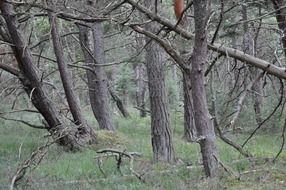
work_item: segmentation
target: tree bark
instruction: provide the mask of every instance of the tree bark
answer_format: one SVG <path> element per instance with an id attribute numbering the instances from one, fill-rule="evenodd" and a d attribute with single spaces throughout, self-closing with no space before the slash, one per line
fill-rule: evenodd
<path id="1" fill-rule="evenodd" d="M 208 110 L 208 108 L 206 96 L 206 92 L 204 84 L 204 66 L 207 61 L 207 35 L 206 26 L 209 13 L 209 0 L 194 0 L 194 7 L 195 29 L 195 41 L 194 48 L 192 56 L 190 60 L 192 66 L 191 73 L 191 79 L 192 91 L 194 110 L 194 115 L 195 125 L 199 136 L 204 138 L 199 142 L 201 150 L 205 172 L 207 177 L 213 177 L 217 176 L 218 170 L 218 154 L 216 146 L 216 139 L 212 120 Z"/>
<path id="2" fill-rule="evenodd" d="M 81 45 L 84 57 L 86 63 L 90 69 L 86 71 L 87 75 L 90 101 L 91 107 L 94 115 L 99 124 L 99 129 L 111 130 L 115 130 L 115 129 L 112 123 L 112 119 L 110 113 L 110 109 L 108 103 L 108 90 L 107 77 L 105 72 L 102 67 L 96 65 L 104 64 L 105 60 L 104 59 L 104 47 L 102 25 L 98 21 L 92 26 L 92 30 L 82 26 L 79 26 L 80 32 L 80 37 Z"/>
<path id="3" fill-rule="evenodd" d="M 11 48 L 17 60 L 20 71 L 19 75 L 19 79 L 23 85 L 26 92 L 29 96 L 33 104 L 46 121 L 47 125 L 46 126 L 53 136 L 58 139 L 57 142 L 61 145 L 65 146 L 69 150 L 74 150 L 80 148 L 76 138 L 77 130 L 76 128 L 70 129 L 66 127 L 63 119 L 57 110 L 53 102 L 49 98 L 45 89 L 41 81 L 38 68 L 33 64 L 33 59 L 30 50 L 25 43 L 23 37 L 21 33 L 18 29 L 18 22 L 15 15 L 16 15 L 11 4 L 5 3 L 4 1 L 0 1 L 0 9 L 5 20 L 10 37 L 13 44 Z"/>
<path id="4" fill-rule="evenodd" d="M 162 48 L 156 42 L 152 41 L 146 46 L 146 63 L 148 79 L 149 95 L 150 99 L 151 121 L 151 133 L 152 139 L 153 157 L 155 161 L 160 161 L 173 162 L 175 158 L 174 153 L 174 148 L 172 140 L 172 134 L 170 126 L 169 112 L 168 107 L 168 103 L 165 84 L 165 66 L 163 61 Z M 156 27 L 154 23 L 150 23 L 145 26 L 146 30 L 156 33 Z M 144 4 L 154 11 L 155 0 L 146 0 Z M 151 38 L 146 38 L 147 43 Z"/>
<path id="5" fill-rule="evenodd" d="M 64 56 L 63 49 L 58 33 L 58 31 L 56 19 L 55 15 L 51 13 L 49 13 L 49 17 L 51 26 L 51 35 L 53 43 L 54 49 L 54 51 L 56 58 L 60 74 L 60 75 L 63 85 L 69 107 L 74 120 L 75 125 L 80 125 L 84 124 L 84 120 L 82 114 L 81 116 L 81 111 L 75 96 L 73 88 L 71 83 L 72 79 L 64 60 Z"/>
<path id="6" fill-rule="evenodd" d="M 75 95 L 75 93 L 72 86 L 72 78 L 65 63 L 63 50 L 62 43 L 61 43 L 58 31 L 56 19 L 55 15 L 53 13 L 49 13 L 49 15 L 51 26 L 51 33 L 54 49 L 60 74 L 68 104 L 71 114 L 72 114 L 75 125 L 77 125 L 79 130 L 81 134 L 90 135 L 94 140 L 95 142 L 95 134 L 92 128 L 88 126 L 82 114 L 79 104 Z"/>
<path id="7" fill-rule="evenodd" d="M 193 113 L 193 112 L 192 93 L 190 81 L 191 81 L 190 77 L 191 77 L 189 72 L 187 75 L 187 73 L 183 71 L 183 80 L 184 106 L 184 137 L 187 141 L 192 142 L 194 142 L 195 141 L 197 137 L 197 133 L 195 127 Z"/>

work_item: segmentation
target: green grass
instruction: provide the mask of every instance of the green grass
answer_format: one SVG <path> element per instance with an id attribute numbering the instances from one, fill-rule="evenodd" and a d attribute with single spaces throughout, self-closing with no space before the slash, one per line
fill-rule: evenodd
<path id="1" fill-rule="evenodd" d="M 229 172 L 222 171 L 219 177 L 211 180 L 205 179 L 201 164 L 200 149 L 198 144 L 191 143 L 187 143 L 182 139 L 183 133 L 183 126 L 182 117 L 179 113 L 172 116 L 172 126 L 174 133 L 174 139 L 176 155 L 179 161 L 174 165 L 171 166 L 163 163 L 152 163 L 152 153 L 150 129 L 150 119 L 133 116 L 129 119 L 116 118 L 115 122 L 118 127 L 117 133 L 111 133 L 104 131 L 99 131 L 98 135 L 101 142 L 99 145 L 87 147 L 80 152 L 72 153 L 64 152 L 61 147 L 54 145 L 48 148 L 48 153 L 42 161 L 35 169 L 27 171 L 25 178 L 19 185 L 20 189 L 41 189 L 45 190 L 70 189 L 123 189 L 149 189 L 222 189 L 268 189 L 286 189 L 286 152 L 284 151 L 276 163 L 271 163 L 269 158 L 273 158 L 279 149 L 281 144 L 280 134 L 260 134 L 256 136 L 245 147 L 256 157 L 250 160 L 244 158 L 234 149 L 218 139 L 218 146 L 221 162 L 228 168 Z M 47 131 L 31 129 L 13 122 L 6 122 L 0 121 L 0 189 L 7 189 L 12 176 L 15 172 L 19 164 L 28 158 L 31 152 L 46 142 L 45 135 Z M 114 158 L 102 158 L 102 168 L 104 174 L 100 171 L 97 158 L 96 150 L 102 148 L 115 148 L 121 150 L 133 151 L 142 153 L 142 157 L 136 159 L 134 163 L 134 170 L 140 174 L 144 174 L 145 183 L 140 182 L 129 170 L 129 160 L 124 158 L 121 169 L 121 174 L 116 167 L 116 162 Z M 241 143 L 247 138 L 247 134 L 236 134 L 227 136 L 236 142 Z"/>

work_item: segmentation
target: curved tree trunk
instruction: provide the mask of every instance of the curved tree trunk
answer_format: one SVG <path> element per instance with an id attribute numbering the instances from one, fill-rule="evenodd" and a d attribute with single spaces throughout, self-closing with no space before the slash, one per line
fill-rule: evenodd
<path id="1" fill-rule="evenodd" d="M 170 126 L 169 112 L 168 107 L 168 103 L 165 84 L 165 66 L 163 62 L 162 48 L 155 42 L 151 41 L 146 47 L 146 63 L 148 79 L 149 93 L 150 98 L 151 120 L 151 131 L 153 152 L 153 156 L 155 161 L 161 161 L 174 162 L 174 148 L 172 140 L 172 134 Z M 146 24 L 146 30 L 156 33 L 156 26 L 152 23 Z M 146 5 L 154 10 L 155 0 L 145 0 Z M 145 42 L 147 42 L 151 39 L 147 38 Z"/>
<path id="2" fill-rule="evenodd" d="M 57 140 L 59 144 L 65 146 L 69 150 L 79 149 L 78 139 L 76 136 L 78 132 L 76 128 L 66 128 L 63 117 L 59 113 L 54 104 L 49 98 L 45 89 L 41 81 L 38 68 L 33 64 L 33 59 L 30 50 L 26 45 L 23 37 L 21 33 L 18 29 L 18 23 L 17 18 L 13 9 L 12 5 L 4 2 L 0 0 L 0 9 L 3 16 L 6 22 L 7 27 L 12 44 L 11 47 L 17 60 L 20 71 L 19 79 L 23 85 L 26 92 L 29 96 L 33 104 L 39 112 L 44 118 L 47 124 L 46 127 L 50 132 Z"/>
<path id="3" fill-rule="evenodd" d="M 204 82 L 204 67 L 207 61 L 207 36 L 206 25 L 209 13 L 209 0 L 194 0 L 194 7 L 195 29 L 195 41 L 193 53 L 190 61 L 192 66 L 191 74 L 192 96 L 194 108 L 194 115 L 195 125 L 199 136 L 204 138 L 199 142 L 201 150 L 205 172 L 208 177 L 216 177 L 218 170 L 218 154 L 216 146 L 216 139 L 212 120 L 208 110 L 205 87 Z"/>
<path id="4" fill-rule="evenodd" d="M 95 142 L 95 134 L 93 130 L 87 124 L 82 114 L 81 110 L 71 83 L 72 82 L 72 78 L 65 63 L 63 49 L 58 32 L 56 18 L 54 14 L 49 12 L 49 16 L 51 25 L 51 33 L 54 49 L 60 74 L 68 104 L 75 124 L 79 127 L 79 132 L 83 135 L 90 135 L 94 140 Z"/>
<path id="5" fill-rule="evenodd" d="M 105 60 L 104 59 L 103 33 L 101 23 L 98 22 L 94 24 L 91 31 L 85 27 L 79 26 L 80 32 L 80 39 L 85 61 L 90 69 L 86 71 L 87 75 L 90 101 L 91 107 L 95 117 L 99 124 L 100 129 L 113 130 L 115 129 L 112 123 L 112 119 L 110 113 L 110 109 L 108 103 L 108 90 L 107 77 L 105 72 L 102 67 L 95 65 L 104 64 Z"/>

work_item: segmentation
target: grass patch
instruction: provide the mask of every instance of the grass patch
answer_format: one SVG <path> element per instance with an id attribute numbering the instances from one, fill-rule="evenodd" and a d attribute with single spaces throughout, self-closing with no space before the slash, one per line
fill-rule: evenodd
<path id="1" fill-rule="evenodd" d="M 171 166 L 162 163 L 152 164 L 152 153 L 150 129 L 150 118 L 141 118 L 134 116 L 128 119 L 116 118 L 115 123 L 119 130 L 115 133 L 104 131 L 98 131 L 99 145 L 87 147 L 80 152 L 74 153 L 63 152 L 61 148 L 55 145 L 49 147 L 48 153 L 40 165 L 34 171 L 28 171 L 25 179 L 29 179 L 26 183 L 22 182 L 20 187 L 28 189 L 41 189 L 45 190 L 56 189 L 152 189 L 171 189 L 282 189 L 286 189 L 286 155 L 284 151 L 276 163 L 271 163 L 269 158 L 273 158 L 279 149 L 281 140 L 278 136 L 262 134 L 255 136 L 245 147 L 256 157 L 252 159 L 245 159 L 235 150 L 218 139 L 218 146 L 220 159 L 235 175 L 224 172 L 216 179 L 211 180 L 205 179 L 201 163 L 200 149 L 198 144 L 191 143 L 187 143 L 182 139 L 183 133 L 182 117 L 176 114 L 172 119 L 176 155 L 179 160 L 177 164 Z M 19 163 L 28 158 L 29 154 L 39 146 L 45 143 L 43 136 L 47 133 L 43 130 L 35 130 L 10 122 L 1 122 L 0 133 L 0 189 L 7 189 L 10 182 L 11 177 L 15 172 Z M 102 163 L 101 167 L 104 173 L 100 169 L 98 163 L 96 150 L 102 148 L 115 148 L 121 150 L 126 150 L 132 152 L 140 152 L 143 156 L 135 160 L 134 165 L 134 170 L 141 174 L 145 174 L 144 177 L 147 183 L 142 183 L 133 175 L 129 169 L 129 159 L 123 159 L 121 169 L 121 173 L 117 170 L 115 158 L 102 158 Z M 227 136 L 236 142 L 241 143 L 247 138 L 247 135 L 240 134 Z"/>

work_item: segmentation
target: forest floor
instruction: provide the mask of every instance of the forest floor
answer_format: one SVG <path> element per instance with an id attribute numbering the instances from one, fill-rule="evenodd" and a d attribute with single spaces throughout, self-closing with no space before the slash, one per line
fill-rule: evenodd
<path id="1" fill-rule="evenodd" d="M 266 190 L 275 189 L 279 190 L 286 189 L 286 148 L 274 164 L 272 161 L 281 146 L 281 134 L 278 133 L 274 135 L 259 134 L 250 141 L 245 148 L 255 156 L 251 159 L 247 159 L 240 155 L 236 150 L 219 140 L 218 144 L 220 156 L 220 160 L 224 167 L 221 166 L 221 171 L 219 177 L 211 180 L 205 179 L 201 163 L 200 152 L 198 144 L 185 142 L 182 137 L 183 133 L 183 127 L 181 119 L 176 120 L 172 119 L 176 155 L 178 162 L 173 165 L 169 165 L 160 163 L 152 164 L 152 153 L 150 137 L 150 122 L 148 118 L 141 119 L 137 117 L 133 117 L 129 119 L 117 118 L 115 122 L 119 130 L 116 134 L 104 131 L 97 132 L 101 142 L 99 145 L 87 147 L 80 152 L 73 153 L 69 152 L 64 152 L 61 147 L 54 145 L 49 146 L 47 151 L 40 163 L 28 169 L 23 179 L 18 182 L 19 189 L 63 190 L 88 189 L 114 189 L 119 190 L 140 189 L 168 189 L 172 190 L 177 189 L 241 189 L 245 190 L 264 189 Z M 40 146 L 45 144 L 47 140 L 44 136 L 48 133 L 43 130 L 32 129 L 17 123 L 0 121 L 0 189 L 8 189 L 11 181 L 19 165 L 29 158 L 30 154 Z M 120 171 L 117 167 L 119 162 L 113 157 L 103 157 L 107 155 L 96 154 L 96 150 L 110 148 L 128 152 L 136 152 L 142 155 L 138 157 L 134 155 L 133 170 L 135 172 L 130 171 L 130 163 L 128 158 L 123 157 L 120 166 Z M 230 134 L 227 136 L 240 144 L 249 134 Z M 141 179 L 135 176 L 134 172 L 140 175 Z"/>

